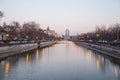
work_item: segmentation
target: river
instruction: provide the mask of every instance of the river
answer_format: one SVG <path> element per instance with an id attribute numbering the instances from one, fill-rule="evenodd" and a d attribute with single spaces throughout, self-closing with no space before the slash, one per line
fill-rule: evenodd
<path id="1" fill-rule="evenodd" d="M 62 41 L 58 44 L 52 45 L 52 46 L 40 49 L 38 49 L 26 52 L 19 55 L 9 57 L 6 59 L 0 61 L 0 80 L 120 80 L 120 65 L 116 60 L 112 59 L 111 58 L 96 52 L 88 49 L 81 46 L 78 46 L 72 42 L 68 41 Z"/>

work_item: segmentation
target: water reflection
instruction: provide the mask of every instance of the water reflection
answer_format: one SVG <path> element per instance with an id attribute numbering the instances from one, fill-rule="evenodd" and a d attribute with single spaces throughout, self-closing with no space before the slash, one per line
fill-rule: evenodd
<path id="1" fill-rule="evenodd" d="M 5 65 L 5 74 L 7 80 L 8 78 L 8 74 L 10 66 L 10 62 L 8 60 Z"/>
<path id="2" fill-rule="evenodd" d="M 84 58 L 85 56 L 88 62 L 89 62 L 93 61 L 91 62 L 95 62 L 97 70 L 101 71 L 103 73 L 101 74 L 110 73 L 112 74 L 113 73 L 113 75 L 110 76 L 113 76 L 114 74 L 114 78 L 116 78 L 111 80 L 120 80 L 120 67 L 119 69 L 120 65 L 119 62 L 117 65 L 116 60 L 115 61 L 111 61 L 114 60 L 114 59 L 107 57 L 109 56 L 102 55 L 94 51 L 92 51 L 82 47 L 80 47 L 80 50 L 84 56 Z M 87 64 L 90 65 L 90 63 Z M 112 65 L 112 70 L 111 68 Z"/>
<path id="3" fill-rule="evenodd" d="M 36 62 L 38 62 L 39 52 L 37 48 L 36 51 Z"/>
<path id="4" fill-rule="evenodd" d="M 47 47 L 46 50 L 46 54 L 50 55 L 49 54 L 49 47 Z"/>
<path id="5" fill-rule="evenodd" d="M 87 56 L 86 54 L 87 58 L 87 61 L 88 63 L 91 62 L 92 54 L 90 50 L 88 50 L 87 54 L 86 52 Z"/>
<path id="6" fill-rule="evenodd" d="M 43 49 L 38 49 L 31 51 L 26 52 L 21 55 L 17 56 L 10 57 L 9 59 L 4 60 L 0 62 L 0 80 L 120 80 L 120 64 L 115 61 L 111 61 L 111 58 L 107 57 L 104 56 L 99 53 L 90 50 L 72 43 L 73 42 L 65 42 L 65 44 L 58 44 L 51 47 L 41 48 Z"/>
<path id="7" fill-rule="evenodd" d="M 113 66 L 112 69 L 112 71 L 114 75 L 117 79 L 118 80 L 120 79 L 120 71 L 119 73 L 120 70 L 117 69 L 120 69 L 116 67 L 118 66 Z"/>
<path id="8" fill-rule="evenodd" d="M 28 67 L 29 59 L 29 53 L 27 53 L 26 58 L 26 64 Z"/>
<path id="9" fill-rule="evenodd" d="M 45 52 L 43 47 L 42 52 L 42 58 L 44 58 L 44 52 Z"/>
<path id="10" fill-rule="evenodd" d="M 104 73 L 106 71 L 106 67 L 109 68 L 109 66 L 108 62 L 109 64 L 108 60 L 109 59 L 107 59 L 101 55 L 100 55 L 96 52 L 90 50 L 82 47 L 80 47 L 80 51 L 82 52 L 84 58 L 85 57 L 87 61 L 88 66 L 89 65 L 92 64 L 89 62 L 94 62 L 95 66 L 96 64 L 96 69 L 99 70 Z"/>
<path id="11" fill-rule="evenodd" d="M 100 68 L 100 63 L 99 59 L 96 59 L 96 66 L 99 71 Z"/>
<path id="12" fill-rule="evenodd" d="M 94 57 L 95 55 L 94 59 L 95 57 L 95 60 L 97 69 L 104 73 L 105 73 L 107 69 L 105 68 L 110 68 L 109 61 L 104 57 L 95 53 Z"/>

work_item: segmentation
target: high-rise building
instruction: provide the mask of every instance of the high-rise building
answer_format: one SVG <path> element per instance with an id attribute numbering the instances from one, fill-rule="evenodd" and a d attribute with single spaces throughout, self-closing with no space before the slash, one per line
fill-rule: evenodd
<path id="1" fill-rule="evenodd" d="M 70 35 L 68 34 L 70 34 L 69 29 L 66 29 L 65 32 L 65 38 L 66 40 L 70 39 Z"/>

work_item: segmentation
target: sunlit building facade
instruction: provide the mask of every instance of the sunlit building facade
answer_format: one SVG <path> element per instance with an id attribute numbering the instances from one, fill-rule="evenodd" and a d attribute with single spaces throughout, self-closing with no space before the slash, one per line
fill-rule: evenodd
<path id="1" fill-rule="evenodd" d="M 53 36 L 57 38 L 60 37 L 62 37 L 53 30 L 50 30 L 49 27 L 49 25 L 45 31 L 44 29 L 44 33 L 48 34 L 49 36 Z"/>

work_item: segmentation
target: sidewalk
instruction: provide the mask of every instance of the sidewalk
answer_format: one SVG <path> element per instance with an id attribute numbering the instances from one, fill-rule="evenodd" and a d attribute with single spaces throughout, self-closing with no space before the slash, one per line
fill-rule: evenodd
<path id="1" fill-rule="evenodd" d="M 83 46 L 90 49 L 94 50 L 98 52 L 103 53 L 110 56 L 115 58 L 120 59 L 120 51 L 119 47 L 110 46 L 104 45 L 102 45 L 98 44 L 100 45 L 96 44 L 89 43 L 81 42 L 76 42 L 78 45 Z"/>
<path id="2" fill-rule="evenodd" d="M 2 59 L 9 56 L 14 55 L 16 55 L 22 53 L 26 51 L 32 50 L 38 48 L 38 44 L 36 43 L 30 43 L 32 44 L 28 44 L 14 45 L 8 46 L 0 47 L 0 59 Z M 49 46 L 56 43 L 55 41 L 50 41 L 48 42 L 41 42 L 40 47 L 41 48 Z"/>

